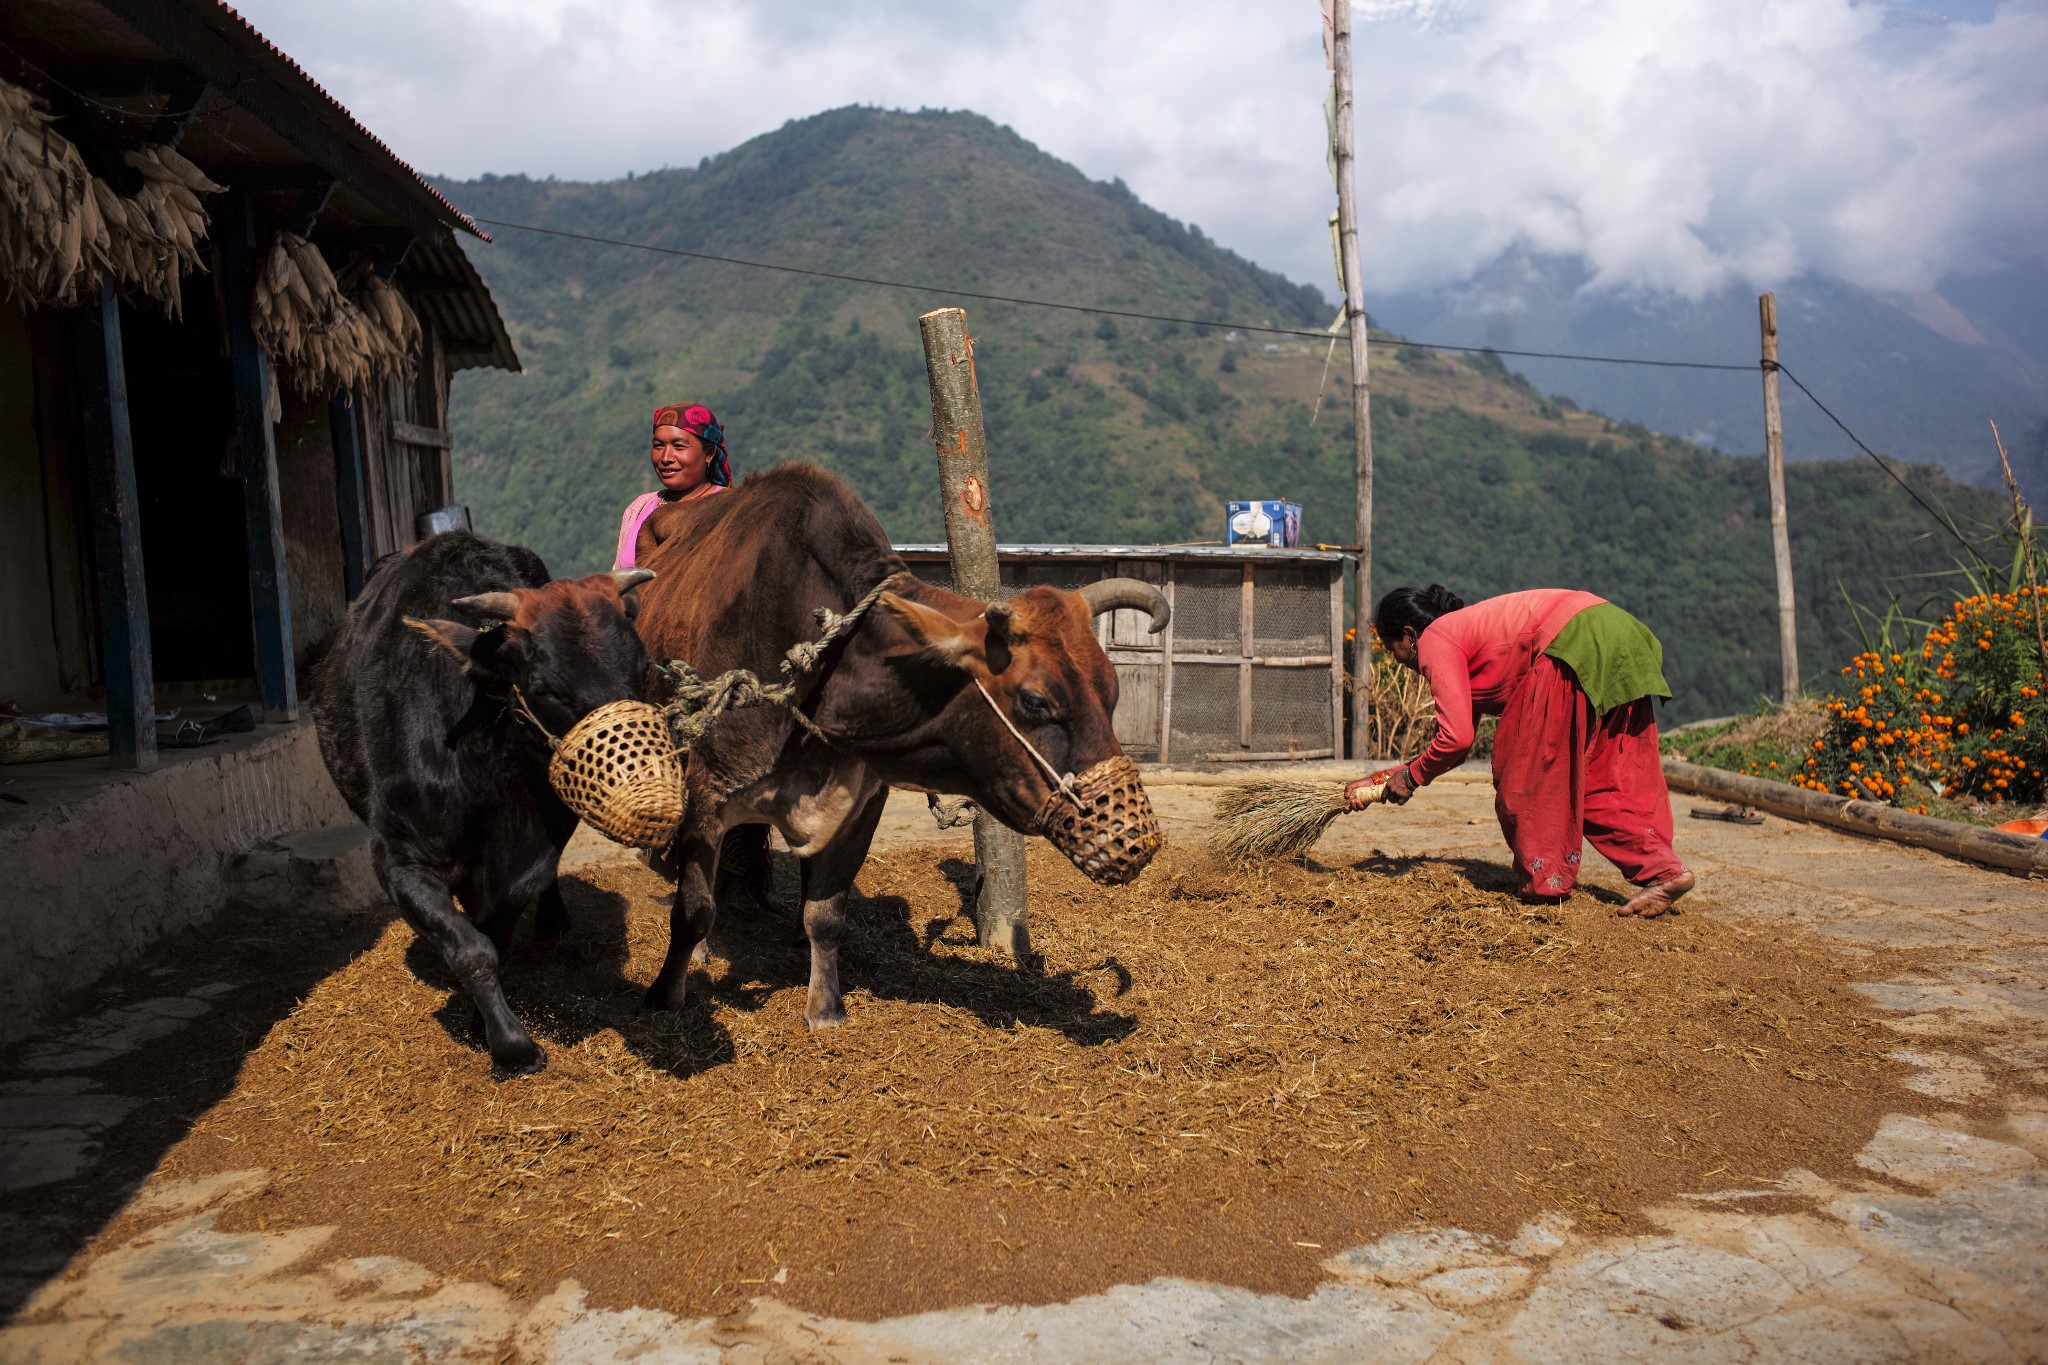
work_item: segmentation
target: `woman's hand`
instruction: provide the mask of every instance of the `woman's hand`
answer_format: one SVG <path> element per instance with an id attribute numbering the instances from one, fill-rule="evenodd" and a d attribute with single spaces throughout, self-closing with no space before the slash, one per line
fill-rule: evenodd
<path id="1" fill-rule="evenodd" d="M 1385 800 L 1395 805 L 1405 805 L 1416 790 L 1416 785 L 1408 768 L 1404 766 L 1395 770 L 1386 780 Z"/>
<path id="2" fill-rule="evenodd" d="M 1378 771 L 1366 777 L 1353 780 L 1345 785 L 1344 794 L 1348 810 L 1361 810 L 1376 800 L 1391 800 L 1399 804 L 1404 803 L 1413 792 L 1414 784 L 1407 777 L 1405 766 L 1397 766 Z M 1404 782 L 1404 790 L 1397 798 L 1393 782 L 1398 778 Z"/>

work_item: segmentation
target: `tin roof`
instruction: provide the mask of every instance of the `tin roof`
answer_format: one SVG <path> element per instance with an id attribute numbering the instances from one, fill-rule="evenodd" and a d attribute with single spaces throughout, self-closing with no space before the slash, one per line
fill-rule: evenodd
<path id="1" fill-rule="evenodd" d="M 1059 544 L 1017 543 L 996 546 L 1000 559 L 1130 559 L 1187 561 L 1220 560 L 1235 562 L 1302 562 L 1341 563 L 1355 558 L 1346 552 L 1296 548 L 1277 548 L 1258 545 L 1214 545 L 1192 546 L 1114 544 Z M 922 543 L 894 547 L 905 559 L 920 560 L 951 555 L 945 544 Z"/>

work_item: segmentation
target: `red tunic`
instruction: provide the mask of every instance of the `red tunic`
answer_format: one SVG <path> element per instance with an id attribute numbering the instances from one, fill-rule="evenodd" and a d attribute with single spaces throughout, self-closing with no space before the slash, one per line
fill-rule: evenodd
<path id="1" fill-rule="evenodd" d="M 1534 589 L 1490 598 L 1435 619 L 1418 638 L 1418 669 L 1429 683 L 1436 701 L 1437 734 L 1427 751 L 1410 765 L 1410 775 L 1422 786 L 1463 762 L 1473 746 L 1477 715 L 1500 715 L 1519 681 L 1572 617 L 1582 610 L 1606 600 L 1588 592 L 1561 589 Z"/>

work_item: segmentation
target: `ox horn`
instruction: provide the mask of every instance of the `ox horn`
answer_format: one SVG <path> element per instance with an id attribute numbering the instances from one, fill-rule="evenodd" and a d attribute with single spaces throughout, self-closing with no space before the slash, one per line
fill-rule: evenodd
<path id="1" fill-rule="evenodd" d="M 622 596 L 627 592 L 655 578 L 655 572 L 644 568 L 635 568 L 623 570 L 611 570 L 610 576 Z"/>
<path id="2" fill-rule="evenodd" d="M 1157 586 L 1134 578 L 1116 577 L 1084 585 L 1077 590 L 1095 616 L 1119 608 L 1146 610 L 1151 613 L 1150 630 L 1155 633 L 1163 631 L 1171 619 L 1171 608 L 1164 595 Z"/>
<path id="3" fill-rule="evenodd" d="M 515 593 L 508 591 L 496 591 L 455 599 L 452 604 L 455 609 L 476 617 L 510 621 L 518 615 L 519 604 Z"/>

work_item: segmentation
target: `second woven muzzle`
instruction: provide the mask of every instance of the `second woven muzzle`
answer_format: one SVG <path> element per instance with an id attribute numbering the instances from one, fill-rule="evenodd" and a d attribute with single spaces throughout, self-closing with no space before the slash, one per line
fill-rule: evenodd
<path id="1" fill-rule="evenodd" d="M 549 780 L 560 798 L 582 819 L 615 841 L 634 847 L 658 849 L 671 843 L 682 821 L 686 803 L 682 765 L 661 709 L 643 701 L 621 700 L 598 707 L 573 726 L 555 750 L 549 765 Z"/>
<path id="2" fill-rule="evenodd" d="M 1137 766 L 1127 755 L 1119 754 L 1094 765 L 1074 780 L 1079 807 L 1060 790 L 1051 792 L 1037 815 L 1038 830 L 1095 882 L 1113 884 L 1132 882 L 1154 857 L 1163 843 L 1159 822 L 1142 787 Z"/>

